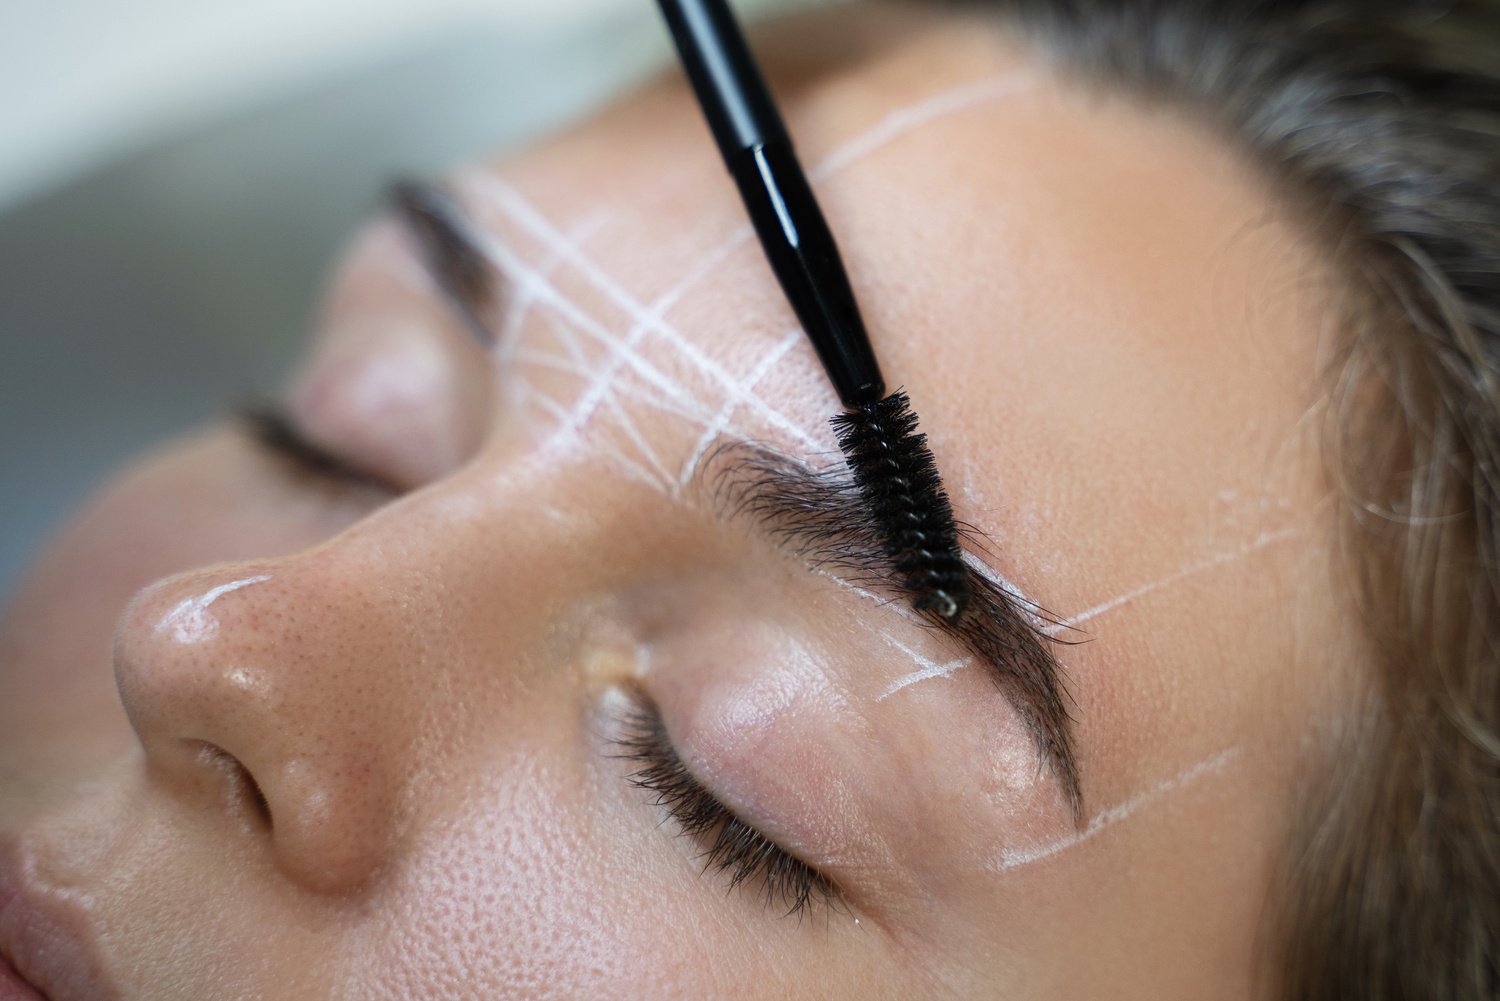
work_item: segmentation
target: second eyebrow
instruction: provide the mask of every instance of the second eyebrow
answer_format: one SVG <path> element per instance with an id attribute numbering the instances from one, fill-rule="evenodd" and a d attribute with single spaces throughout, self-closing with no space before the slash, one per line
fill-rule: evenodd
<path id="1" fill-rule="evenodd" d="M 751 518 L 777 540 L 816 567 L 832 567 L 852 575 L 849 579 L 883 593 L 899 593 L 897 578 L 857 490 L 842 470 L 821 471 L 762 446 L 732 441 L 717 448 L 703 466 L 702 480 L 725 514 Z M 984 664 L 1006 698 L 1016 707 L 1042 756 L 1056 774 L 1076 817 L 1082 817 L 1082 786 L 1073 746 L 1072 725 L 1061 669 L 1050 648 L 1055 641 L 1039 632 L 1036 622 L 1040 610 L 1022 608 L 1022 601 L 968 566 L 972 595 L 970 608 L 957 623 L 932 614 L 922 618 Z"/>
<path id="2" fill-rule="evenodd" d="M 390 198 L 403 225 L 417 239 L 426 260 L 427 269 L 481 345 L 492 347 L 496 336 L 483 317 L 494 302 L 496 275 L 471 232 L 471 227 L 457 201 L 439 186 L 419 181 L 401 181 L 391 187 Z"/>

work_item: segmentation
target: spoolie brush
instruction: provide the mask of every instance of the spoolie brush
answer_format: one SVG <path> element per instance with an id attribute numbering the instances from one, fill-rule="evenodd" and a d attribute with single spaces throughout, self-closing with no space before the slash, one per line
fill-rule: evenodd
<path id="1" fill-rule="evenodd" d="M 790 138 L 726 0 L 658 0 L 724 161 L 737 185 L 770 264 L 846 409 L 832 419 L 838 441 L 900 585 L 910 594 L 913 607 L 954 621 L 962 614 L 970 594 L 958 542 L 958 531 L 931 452 L 904 392 L 887 393 L 834 240 L 794 152 Z"/>
<path id="2" fill-rule="evenodd" d="M 925 435 L 916 433 L 917 419 L 904 392 L 898 391 L 875 402 L 857 406 L 831 419 L 837 438 L 893 568 L 903 588 L 911 594 L 913 606 L 951 620 L 960 616 L 969 598 L 967 573 L 963 564 L 955 520 Z"/>

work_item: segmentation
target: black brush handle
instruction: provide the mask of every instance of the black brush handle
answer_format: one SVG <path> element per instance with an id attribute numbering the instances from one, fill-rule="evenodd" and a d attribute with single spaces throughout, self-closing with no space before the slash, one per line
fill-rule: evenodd
<path id="1" fill-rule="evenodd" d="M 725 0 L 658 0 L 685 69 L 726 164 L 737 185 L 769 263 L 846 407 L 875 402 L 885 396 L 884 382 L 833 237 L 794 152 L 791 140 L 734 16 Z"/>
<path id="2" fill-rule="evenodd" d="M 740 151 L 768 143 L 791 143 L 785 126 L 731 9 L 724 0 L 660 0 L 660 7 L 678 49 L 682 63 L 723 157 L 729 164 Z"/>

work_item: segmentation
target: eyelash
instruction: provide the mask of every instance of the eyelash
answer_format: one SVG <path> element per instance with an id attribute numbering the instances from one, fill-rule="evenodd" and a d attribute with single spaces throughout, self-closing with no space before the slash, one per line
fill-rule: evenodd
<path id="1" fill-rule="evenodd" d="M 354 466 L 309 439 L 279 404 L 271 401 L 256 401 L 238 406 L 234 412 L 234 419 L 256 445 L 286 463 L 292 471 L 339 487 L 373 487 L 386 493 L 399 493 L 391 485 L 378 476 Z"/>
<path id="2" fill-rule="evenodd" d="M 684 835 L 696 839 L 704 848 L 700 857 L 705 869 L 729 875 L 730 888 L 760 884 L 766 905 L 785 905 L 785 916 L 801 916 L 815 905 L 835 905 L 841 900 L 837 885 L 810 865 L 794 857 L 734 813 L 700 784 L 678 757 L 656 705 L 638 696 L 631 708 L 621 713 L 621 735 L 615 740 L 621 758 L 639 766 L 628 779 L 634 785 L 655 795 L 655 804 L 665 807 Z"/>

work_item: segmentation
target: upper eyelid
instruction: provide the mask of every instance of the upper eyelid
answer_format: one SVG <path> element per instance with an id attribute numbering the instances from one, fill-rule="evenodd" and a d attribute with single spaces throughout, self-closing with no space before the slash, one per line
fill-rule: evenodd
<path id="1" fill-rule="evenodd" d="M 700 467 L 699 481 L 726 517 L 748 517 L 813 565 L 852 569 L 859 578 L 886 592 L 901 592 L 891 581 L 891 569 L 855 487 L 841 470 L 819 470 L 762 445 L 741 441 L 725 441 L 710 451 Z M 1042 633 L 1036 622 L 1056 621 L 1040 607 L 1016 598 L 966 562 L 972 607 L 956 622 L 924 615 L 922 624 L 937 629 L 983 663 L 1025 723 L 1043 760 L 1051 765 L 1078 821 L 1083 815 L 1082 786 L 1072 742 L 1071 698 L 1050 645 L 1069 642 Z M 972 546 L 978 533 L 970 527 L 963 532 L 963 541 Z"/>
<path id="2" fill-rule="evenodd" d="M 843 904 L 845 896 L 839 884 L 772 838 L 711 790 L 683 760 L 670 736 L 658 705 L 642 691 L 632 693 L 617 720 L 625 731 L 611 741 L 622 753 L 615 756 L 643 766 L 629 777 L 632 784 L 657 794 L 657 801 L 683 825 L 682 834 L 697 837 L 717 831 L 715 843 L 702 855 L 706 868 L 731 872 L 731 889 L 757 876 L 766 879 L 767 903 L 779 899 L 789 904 L 787 914 L 800 913 L 812 903 Z M 697 821 L 680 816 L 686 799 L 706 801 L 693 809 Z M 775 860 L 754 849 L 756 842 L 777 853 Z M 749 843 L 753 849 L 747 859 L 738 849 Z M 712 811 L 704 812 L 703 805 L 712 804 Z M 724 839 L 733 832 L 735 836 L 729 844 Z"/>
<path id="3" fill-rule="evenodd" d="M 258 400 L 236 406 L 232 415 L 234 420 L 256 444 L 280 457 L 296 464 L 298 468 L 327 480 L 374 488 L 388 494 L 397 495 L 405 492 L 404 488 L 377 473 L 360 467 L 310 439 L 282 405 L 272 401 Z"/>

